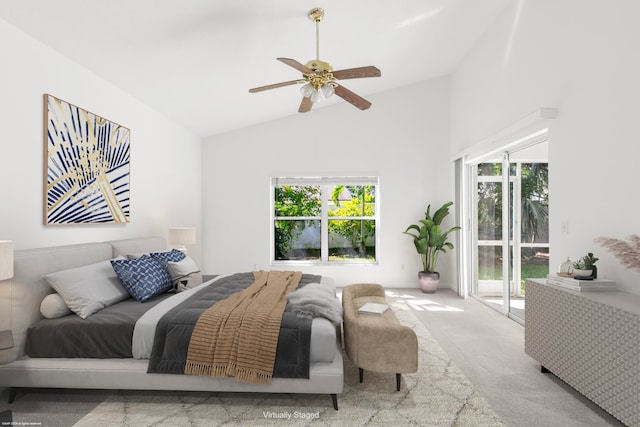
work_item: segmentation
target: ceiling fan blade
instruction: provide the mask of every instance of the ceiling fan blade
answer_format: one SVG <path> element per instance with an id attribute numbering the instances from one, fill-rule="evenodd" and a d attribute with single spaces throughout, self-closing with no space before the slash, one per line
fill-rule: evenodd
<path id="1" fill-rule="evenodd" d="M 290 66 L 305 74 L 312 74 L 313 72 L 314 71 L 310 69 L 304 65 L 293 59 L 287 58 L 283 58 L 281 57 L 276 59 Z"/>
<path id="2" fill-rule="evenodd" d="M 369 108 L 372 104 L 370 102 L 351 91 L 347 89 L 341 85 L 337 85 L 335 88 L 335 94 L 339 96 L 348 102 L 360 109 L 365 110 Z"/>
<path id="3" fill-rule="evenodd" d="M 249 89 L 249 93 L 254 93 L 266 90 L 273 89 L 277 88 L 291 85 L 296 84 L 300 82 L 299 80 L 292 80 L 294 81 L 290 81 L 273 84 L 254 88 Z"/>
<path id="4" fill-rule="evenodd" d="M 381 77 L 381 71 L 374 66 L 365 66 L 362 67 L 333 71 L 333 76 L 337 79 L 343 80 L 344 79 L 362 78 L 373 77 Z"/>
<path id="5" fill-rule="evenodd" d="M 303 97 L 299 107 L 298 111 L 302 113 L 310 111 L 313 105 L 313 103 L 310 98 L 304 97 Z"/>

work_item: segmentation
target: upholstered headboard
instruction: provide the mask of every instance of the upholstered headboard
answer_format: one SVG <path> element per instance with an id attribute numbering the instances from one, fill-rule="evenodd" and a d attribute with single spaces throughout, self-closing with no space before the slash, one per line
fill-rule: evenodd
<path id="1" fill-rule="evenodd" d="M 0 351 L 0 364 L 8 363 L 24 355 L 27 329 L 41 318 L 40 305 L 45 296 L 54 291 L 41 275 L 95 263 L 130 253 L 153 251 L 166 249 L 166 241 L 160 237 L 147 237 L 112 241 L 70 245 L 35 249 L 19 250 L 14 252 L 14 279 L 0 282 L 0 298 L 2 307 L 11 307 L 10 325 L 0 324 L 0 330 L 12 329 L 14 341 L 14 348 Z"/>
<path id="2" fill-rule="evenodd" d="M 165 239 L 160 237 L 149 237 L 145 238 L 141 238 L 117 240 L 106 242 L 113 248 L 112 257 L 114 258 L 118 256 L 125 256 L 129 254 L 139 253 L 153 251 L 161 251 L 167 248 Z"/>

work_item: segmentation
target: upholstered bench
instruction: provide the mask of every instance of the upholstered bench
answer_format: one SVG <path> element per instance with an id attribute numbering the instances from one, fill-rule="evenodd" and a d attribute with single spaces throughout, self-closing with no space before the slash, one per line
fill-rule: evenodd
<path id="1" fill-rule="evenodd" d="M 344 287 L 342 291 L 342 298 L 344 325 L 344 343 L 347 356 L 359 369 L 360 382 L 363 382 L 363 370 L 381 373 L 395 373 L 397 390 L 400 391 L 401 374 L 417 372 L 418 363 L 418 346 L 416 334 L 411 328 L 401 325 L 390 308 L 381 314 L 364 314 L 358 313 L 358 309 L 367 303 L 378 303 L 387 304 L 383 286 L 376 284 L 355 284 Z"/>

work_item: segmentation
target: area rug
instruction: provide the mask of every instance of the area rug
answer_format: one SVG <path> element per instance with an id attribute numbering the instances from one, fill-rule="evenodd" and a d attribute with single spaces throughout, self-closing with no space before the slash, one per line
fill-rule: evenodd
<path id="1" fill-rule="evenodd" d="M 401 391 L 396 391 L 395 375 L 365 372 L 364 383 L 359 384 L 357 368 L 344 356 L 345 382 L 344 392 L 338 396 L 339 410 L 334 411 L 329 395 L 254 394 L 240 393 L 170 392 L 124 391 L 114 393 L 74 425 L 79 427 L 116 426 L 140 427 L 145 426 L 264 426 L 297 425 L 338 426 L 454 426 L 459 427 L 502 426 L 500 419 L 446 354 L 432 338 L 428 331 L 406 307 L 392 307 L 401 323 L 413 328 L 419 340 L 419 369 L 417 373 L 402 375 Z"/>

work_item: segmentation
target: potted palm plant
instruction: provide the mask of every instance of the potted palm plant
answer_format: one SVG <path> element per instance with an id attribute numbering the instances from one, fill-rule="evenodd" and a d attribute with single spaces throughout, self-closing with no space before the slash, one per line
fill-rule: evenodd
<path id="1" fill-rule="evenodd" d="M 448 241 L 450 233 L 460 230 L 461 227 L 455 226 L 443 232 L 441 225 L 443 220 L 449 213 L 449 207 L 454 203 L 450 201 L 443 205 L 431 215 L 431 204 L 427 207 L 424 219 L 419 220 L 419 224 L 411 224 L 403 233 L 413 237 L 415 247 L 422 260 L 423 268 L 418 274 L 421 290 L 426 293 L 434 293 L 439 285 L 440 274 L 436 270 L 436 265 L 438 260 L 438 256 L 441 252 L 445 252 L 449 249 L 453 249 L 454 245 Z"/>

